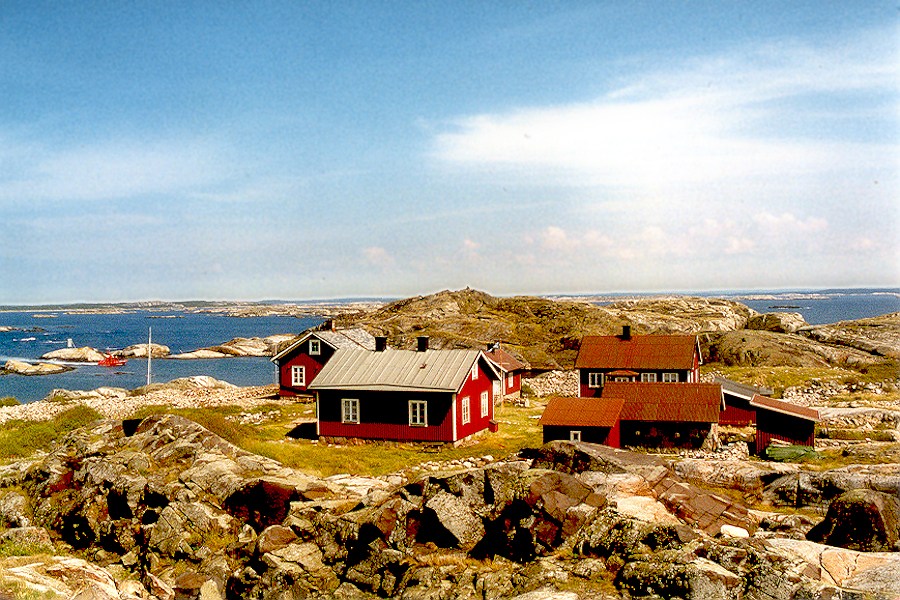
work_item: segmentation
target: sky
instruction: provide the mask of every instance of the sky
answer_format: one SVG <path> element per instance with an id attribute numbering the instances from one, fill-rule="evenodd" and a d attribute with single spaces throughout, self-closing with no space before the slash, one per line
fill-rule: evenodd
<path id="1" fill-rule="evenodd" d="M 899 286 L 900 278 L 900 2 L 892 1 L 467 1 L 141 2 L 8 0 L 0 3 L 0 304 L 185 300 L 294 300 L 359 297 L 403 297 L 468 286 L 497 295 Z"/>

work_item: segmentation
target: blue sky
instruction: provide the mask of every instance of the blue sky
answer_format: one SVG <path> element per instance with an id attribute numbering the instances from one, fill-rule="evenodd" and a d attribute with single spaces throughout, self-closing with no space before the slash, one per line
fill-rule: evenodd
<path id="1" fill-rule="evenodd" d="M 900 76 L 900 8 L 895 1 L 837 2 L 146 2 L 142 3 L 9 1 L 0 5 L 0 304 L 201 299 L 260 300 L 414 295 L 469 286 L 499 295 L 900 285 Z"/>

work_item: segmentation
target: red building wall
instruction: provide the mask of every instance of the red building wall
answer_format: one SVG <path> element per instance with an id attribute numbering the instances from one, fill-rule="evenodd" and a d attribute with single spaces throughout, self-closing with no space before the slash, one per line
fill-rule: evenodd
<path id="1" fill-rule="evenodd" d="M 487 428 L 489 421 L 493 419 L 494 402 L 493 393 L 493 379 L 488 375 L 483 360 L 478 360 L 477 365 L 478 376 L 473 380 L 470 372 L 457 395 L 456 407 L 457 419 L 457 433 L 456 440 L 464 438 Z M 470 411 L 471 421 L 467 424 L 462 423 L 462 400 L 465 396 L 470 398 Z M 481 416 L 480 396 L 482 392 L 488 392 L 488 410 L 486 418 Z"/>
<path id="2" fill-rule="evenodd" d="M 320 355 L 309 356 L 309 340 L 306 340 L 289 354 L 283 357 L 278 363 L 279 371 L 279 392 L 281 396 L 295 396 L 299 394 L 305 394 L 308 386 L 334 353 L 334 349 L 320 341 Z M 305 366 L 305 385 L 297 387 L 292 386 L 292 366 Z"/>
<path id="3" fill-rule="evenodd" d="M 600 397 L 603 388 L 589 387 L 589 373 L 607 373 L 619 369 L 587 369 L 583 368 L 579 370 L 579 388 L 581 397 Z M 647 370 L 633 370 L 637 374 L 635 381 L 640 382 L 640 373 L 655 373 L 657 382 L 662 382 L 662 377 L 663 373 L 671 373 L 673 372 L 678 374 L 678 382 L 689 382 L 692 374 L 696 368 L 696 354 L 695 356 L 695 369 L 669 369 Z M 694 382 L 698 381 L 695 376 Z"/>
<path id="4" fill-rule="evenodd" d="M 719 424 L 742 427 L 756 423 L 756 409 L 750 406 L 749 401 L 726 393 L 724 396 L 726 407 L 720 416 Z"/>
<path id="5" fill-rule="evenodd" d="M 815 447 L 815 422 L 767 410 L 757 410 L 756 454 L 761 455 L 774 438 L 796 445 Z"/>

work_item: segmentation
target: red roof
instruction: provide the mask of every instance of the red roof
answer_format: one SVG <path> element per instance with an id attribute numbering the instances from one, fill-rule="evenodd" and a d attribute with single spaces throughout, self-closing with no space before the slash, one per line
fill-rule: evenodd
<path id="1" fill-rule="evenodd" d="M 753 396 L 749 403 L 754 408 L 768 410 L 812 421 L 819 421 L 819 415 L 816 410 L 800 406 L 784 401 L 762 396 L 757 394 Z"/>
<path id="2" fill-rule="evenodd" d="M 620 398 L 626 401 L 619 418 L 624 421 L 704 422 L 709 423 L 718 422 L 720 414 L 724 408 L 721 385 L 711 383 L 651 383 L 629 382 L 607 382 L 602 391 L 601 398 Z"/>
<path id="3" fill-rule="evenodd" d="M 692 369 L 694 365 L 694 357 L 696 349 L 696 337 L 691 335 L 647 335 L 643 336 L 632 336 L 626 339 L 621 336 L 584 336 L 575 363 L 575 368 L 612 369 Z"/>
<path id="4" fill-rule="evenodd" d="M 545 409 L 539 422 L 539 425 L 581 426 L 612 427 L 616 425 L 625 402 L 621 399 L 612 398 L 608 399 L 588 398 L 557 397 L 552 399 Z"/>
<path id="5" fill-rule="evenodd" d="M 502 371 L 506 373 L 523 370 L 529 367 L 511 354 L 500 347 L 493 350 L 485 352 L 485 355 Z"/>

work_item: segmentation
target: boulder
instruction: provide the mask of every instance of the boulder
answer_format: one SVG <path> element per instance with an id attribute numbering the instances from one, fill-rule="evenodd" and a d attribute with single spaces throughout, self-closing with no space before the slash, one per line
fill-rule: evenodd
<path id="1" fill-rule="evenodd" d="M 137 344 L 129 346 L 120 351 L 113 353 L 117 356 L 128 358 L 146 358 L 148 354 L 148 344 Z M 163 358 L 170 355 L 170 348 L 159 344 L 151 343 L 150 345 L 152 358 Z"/>
<path id="2" fill-rule="evenodd" d="M 832 501 L 824 520 L 807 533 L 808 540 L 842 548 L 867 552 L 900 552 L 900 501 L 894 496 L 872 490 L 860 489 L 847 492 Z"/>
<path id="3" fill-rule="evenodd" d="M 33 364 L 11 359 L 4 365 L 3 370 L 14 374 L 30 376 L 47 375 L 56 374 L 73 370 L 73 367 L 58 364 L 44 363 Z"/>
<path id="4" fill-rule="evenodd" d="M 770 331 L 781 333 L 794 333 L 803 327 L 808 325 L 800 313 L 796 313 L 774 312 L 755 315 L 749 318 L 746 325 L 746 329 Z"/>

